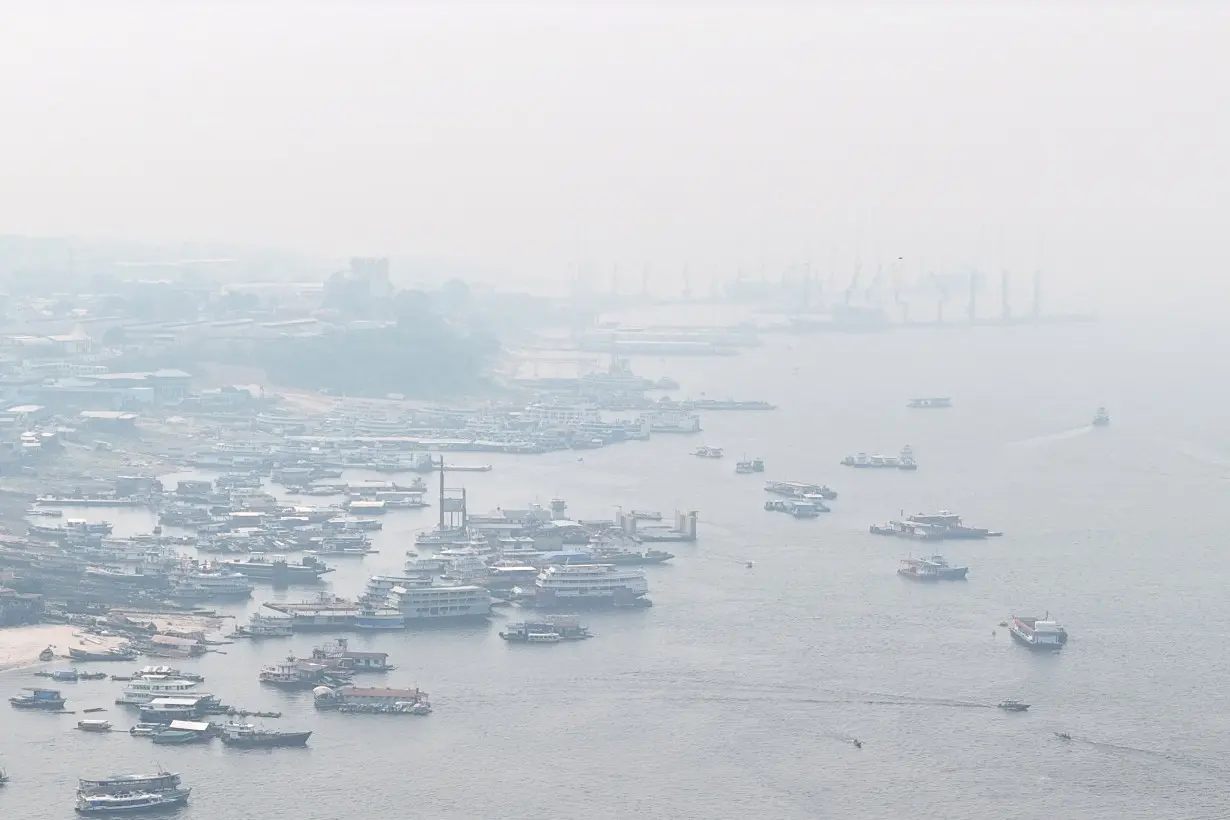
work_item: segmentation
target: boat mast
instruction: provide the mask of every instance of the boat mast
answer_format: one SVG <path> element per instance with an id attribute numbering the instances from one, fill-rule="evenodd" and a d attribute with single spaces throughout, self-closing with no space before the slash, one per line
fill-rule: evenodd
<path id="1" fill-rule="evenodd" d="M 443 453 L 441 453 L 439 465 L 440 480 L 439 485 L 439 531 L 445 530 L 445 469 Z"/>

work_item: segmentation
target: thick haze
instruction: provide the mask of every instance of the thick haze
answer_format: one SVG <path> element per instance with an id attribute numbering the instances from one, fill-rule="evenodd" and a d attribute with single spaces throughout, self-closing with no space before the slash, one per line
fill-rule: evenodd
<path id="1" fill-rule="evenodd" d="M 860 244 L 864 270 L 903 256 L 899 273 L 913 278 L 919 264 L 943 270 L 1033 271 L 1041 255 L 1049 296 L 1102 310 L 1195 306 L 1197 296 L 1230 295 L 1230 257 L 1225 236 L 1230 188 L 1225 152 L 1230 144 L 1230 4 L 1090 4 L 1064 10 L 1060 4 L 898 4 L 858 11 L 854 3 L 765 9 L 674 4 L 633 8 L 578 0 L 574 5 L 340 3 L 141 3 L 0 5 L 0 233 L 236 241 L 339 255 L 371 253 L 443 259 L 537 279 L 565 279 L 579 261 L 605 272 L 618 263 L 628 287 L 639 284 L 642 265 L 675 278 L 686 263 L 694 280 L 804 262 L 844 283 Z"/>

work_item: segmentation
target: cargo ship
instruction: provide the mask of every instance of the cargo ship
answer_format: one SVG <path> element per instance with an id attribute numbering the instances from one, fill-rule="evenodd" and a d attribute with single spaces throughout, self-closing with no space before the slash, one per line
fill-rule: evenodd
<path id="1" fill-rule="evenodd" d="M 1066 631 L 1058 622 L 1050 619 L 1049 612 L 1042 618 L 1012 616 L 1009 626 L 1009 632 L 1015 640 L 1031 649 L 1046 651 L 1057 651 L 1065 645 L 1068 639 Z"/>

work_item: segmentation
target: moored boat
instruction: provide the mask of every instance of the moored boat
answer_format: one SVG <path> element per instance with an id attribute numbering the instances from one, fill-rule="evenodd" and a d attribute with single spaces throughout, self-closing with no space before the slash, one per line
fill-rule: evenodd
<path id="1" fill-rule="evenodd" d="M 243 748 L 263 748 L 304 746 L 311 735 L 312 731 L 280 731 L 258 728 L 250 724 L 228 723 L 220 728 L 220 738 L 225 745 Z"/>
<path id="2" fill-rule="evenodd" d="M 53 711 L 63 709 L 66 701 L 58 690 L 39 688 L 28 688 L 25 690 L 28 694 L 10 697 L 9 701 L 13 708 L 47 710 Z"/>
<path id="3" fill-rule="evenodd" d="M 76 729 L 89 732 L 108 732 L 112 730 L 112 725 L 108 720 L 89 719 L 77 721 Z"/>
<path id="4" fill-rule="evenodd" d="M 107 778 L 95 780 L 81 779 L 78 784 L 76 810 L 84 814 L 114 814 L 144 812 L 185 804 L 192 790 L 182 787 L 180 775 L 161 771 L 156 774 L 144 775 L 113 775 Z"/>
<path id="5" fill-rule="evenodd" d="M 897 571 L 900 576 L 915 580 L 929 581 L 948 580 L 963 580 L 967 579 L 968 567 L 952 567 L 946 559 L 938 555 L 934 555 L 918 559 L 912 558 L 903 559 L 900 567 Z"/>
<path id="6" fill-rule="evenodd" d="M 136 653 L 129 650 L 119 649 L 112 649 L 100 651 L 93 651 L 70 647 L 68 651 L 70 659 L 75 661 L 90 662 L 119 661 L 131 661 L 138 657 Z"/>
<path id="7" fill-rule="evenodd" d="M 112 794 L 78 794 L 76 802 L 76 812 L 84 814 L 121 814 L 157 811 L 185 804 L 191 791 L 186 789 L 173 793 L 145 793 L 139 792 Z"/>
<path id="8" fill-rule="evenodd" d="M 589 630 L 574 619 L 566 618 L 551 618 L 543 620 L 510 624 L 506 630 L 499 633 L 500 637 L 508 642 L 519 643 L 557 643 L 561 641 L 584 640 L 593 637 Z"/>

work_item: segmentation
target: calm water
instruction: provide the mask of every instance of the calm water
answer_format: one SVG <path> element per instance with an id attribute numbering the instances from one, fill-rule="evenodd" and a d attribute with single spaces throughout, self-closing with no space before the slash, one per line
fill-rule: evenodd
<path id="1" fill-rule="evenodd" d="M 1208 818 L 1229 816 L 1225 624 L 1230 617 L 1222 560 L 1225 528 L 1219 520 L 1230 477 L 1230 434 L 1225 430 L 1224 336 L 1087 327 L 780 339 L 738 359 L 634 361 L 644 376 L 676 375 L 688 393 L 768 399 L 783 406 L 774 414 L 706 413 L 704 433 L 573 454 L 494 459 L 495 471 L 461 476 L 476 511 L 563 496 L 576 517 L 608 517 L 615 507 L 701 510 L 701 539 L 677 548 L 674 565 L 648 569 L 654 609 L 589 616 L 596 639 L 578 645 L 506 646 L 491 627 L 352 637 L 352 643 L 388 652 L 396 666 L 386 685 L 419 685 L 431 692 L 436 712 L 426 719 L 321 714 L 305 695 L 262 690 L 255 673 L 291 649 L 304 654 L 327 637 L 237 645 L 189 665 L 231 704 L 285 711 L 277 725 L 315 730 L 308 749 L 161 748 L 122 733 L 86 737 L 71 729 L 76 718 L 0 710 L 0 759 L 14 779 L 0 794 L 0 817 L 70 816 L 75 777 L 162 766 L 182 772 L 195 794 L 180 818 L 332 820 L 356 812 L 442 818 L 875 818 Z M 865 529 L 898 513 L 944 507 L 1007 534 L 1002 540 L 945 546 L 949 559 L 972 566 L 969 583 L 916 586 L 893 574 L 909 544 L 869 536 Z M 768 478 L 825 481 L 840 491 L 833 513 L 812 522 L 762 511 L 761 477 L 734 475 L 735 459 L 764 456 Z M 331 588 L 354 596 L 370 573 L 399 571 L 413 531 L 433 523 L 432 509 L 390 513 L 376 542 L 382 554 L 340 561 Z M 1048 611 L 1065 623 L 1073 639 L 1062 654 L 1039 656 L 1013 645 L 997 623 L 1009 614 Z M 837 460 L 857 450 L 892 452 L 911 443 L 922 467 L 916 474 L 846 470 Z M 71 708 L 111 704 L 119 683 L 66 684 Z M 954 396 L 951 411 L 909 411 L 905 399 L 928 394 Z M 1028 714 L 1004 714 L 988 705 L 1014 695 L 1034 704 Z M 701 442 L 725 447 L 729 458 L 715 462 L 687 456 Z M 36 682 L 26 672 L 0 674 L 2 694 Z M 1095 431 L 1086 424 L 1099 403 L 1109 406 L 1113 426 Z M 111 514 L 127 529 L 148 529 L 142 513 Z M 130 726 L 129 714 L 111 706 L 116 725 Z"/>

